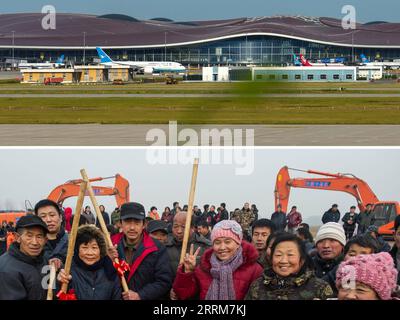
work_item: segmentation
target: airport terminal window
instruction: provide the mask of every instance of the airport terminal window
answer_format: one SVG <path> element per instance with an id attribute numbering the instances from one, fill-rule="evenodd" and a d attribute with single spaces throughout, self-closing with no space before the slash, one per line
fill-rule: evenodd
<path id="1" fill-rule="evenodd" d="M 308 75 L 307 76 L 308 81 L 309 80 L 313 80 L 314 79 L 314 75 L 310 74 Z"/>
<path id="2" fill-rule="evenodd" d="M 296 74 L 295 77 L 296 80 L 301 80 L 301 75 Z"/>
<path id="3" fill-rule="evenodd" d="M 337 80 L 341 78 L 340 77 L 338 74 L 334 74 L 333 77 L 333 79 Z"/>
<path id="4" fill-rule="evenodd" d="M 262 80 L 262 75 L 258 74 L 257 76 L 256 74 L 256 79 L 258 80 Z"/>
<path id="5" fill-rule="evenodd" d="M 346 77 L 346 79 L 350 80 L 353 79 L 353 75 L 349 74 L 347 74 Z"/>
<path id="6" fill-rule="evenodd" d="M 320 77 L 321 80 L 326 80 L 327 79 L 327 75 L 325 74 L 321 74 Z"/>
<path id="7" fill-rule="evenodd" d="M 288 78 L 288 75 L 282 75 L 282 79 L 284 80 L 288 80 L 289 76 Z"/>
<path id="8" fill-rule="evenodd" d="M 269 75 L 269 80 L 275 80 L 275 75 Z"/>

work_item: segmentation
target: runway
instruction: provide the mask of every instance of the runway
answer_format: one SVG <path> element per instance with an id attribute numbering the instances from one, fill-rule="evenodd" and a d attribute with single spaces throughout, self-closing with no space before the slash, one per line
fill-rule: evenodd
<path id="1" fill-rule="evenodd" d="M 192 128 L 198 133 L 203 129 L 215 129 L 220 130 L 228 128 L 233 136 L 233 129 L 240 130 L 243 138 L 246 134 L 246 129 L 254 129 L 254 145 L 259 146 L 400 146 L 400 125 L 248 125 L 231 125 L 226 126 L 218 125 L 191 125 L 189 126 L 178 126 L 178 133 L 185 128 Z M 146 134 L 152 129 L 161 129 L 168 138 L 168 125 L 103 125 L 99 124 L 67 125 L 60 124 L 54 125 L 0 125 L 0 146 L 153 146 L 154 140 L 146 141 Z M 241 145 L 246 145 L 243 140 Z M 184 144 L 182 141 L 178 145 Z M 208 144 L 213 143 L 209 140 Z"/>
<path id="2" fill-rule="evenodd" d="M 233 94 L 147 94 L 131 94 L 127 93 L 115 94 L 107 94 L 109 93 L 101 94 L 73 94 L 75 93 L 67 94 L 56 94 L 0 94 L 0 98 L 57 98 L 61 99 L 70 98 L 77 98 L 81 99 L 90 98 L 165 98 L 163 99 L 170 98 L 234 98 L 241 97 L 241 95 Z M 352 93 L 346 94 L 342 93 L 326 94 L 327 93 L 319 94 L 265 94 L 257 95 L 257 97 L 266 98 L 321 98 L 319 99 L 328 98 L 400 98 L 400 94 L 392 93 L 380 93 L 374 94 Z M 246 95 L 242 95 L 244 98 Z"/>

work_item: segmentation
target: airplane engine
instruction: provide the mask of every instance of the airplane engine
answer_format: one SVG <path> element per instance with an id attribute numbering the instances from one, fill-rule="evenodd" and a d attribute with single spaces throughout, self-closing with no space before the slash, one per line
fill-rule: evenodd
<path id="1" fill-rule="evenodd" d="M 146 66 L 144 69 L 144 73 L 153 73 L 154 68 L 152 67 Z"/>

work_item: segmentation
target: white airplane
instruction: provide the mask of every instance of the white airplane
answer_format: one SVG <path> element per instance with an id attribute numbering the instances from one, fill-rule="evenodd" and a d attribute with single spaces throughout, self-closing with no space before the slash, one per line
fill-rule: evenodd
<path id="1" fill-rule="evenodd" d="M 372 62 L 363 54 L 360 55 L 362 65 L 371 66 L 379 66 L 383 67 L 387 69 L 400 69 L 400 61 L 396 61 L 390 62 L 391 61 L 377 62 Z"/>
<path id="2" fill-rule="evenodd" d="M 65 66 L 64 59 L 64 55 L 61 55 L 57 60 L 55 63 L 48 62 L 42 63 L 21 63 L 18 65 L 19 69 L 44 69 L 59 68 Z"/>
<path id="3" fill-rule="evenodd" d="M 128 66 L 136 70 L 141 71 L 145 73 L 182 73 L 186 72 L 186 68 L 182 64 L 175 62 L 170 62 L 148 61 L 115 61 L 110 58 L 100 47 L 95 47 L 101 60 L 100 62 L 101 64 L 110 66 L 115 65 L 121 65 Z"/>

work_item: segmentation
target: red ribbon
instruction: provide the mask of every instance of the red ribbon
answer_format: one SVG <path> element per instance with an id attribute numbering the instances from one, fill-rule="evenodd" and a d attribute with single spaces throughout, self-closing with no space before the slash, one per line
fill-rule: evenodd
<path id="1" fill-rule="evenodd" d="M 77 300 L 74 289 L 71 289 L 67 292 L 69 293 L 65 293 L 60 290 L 57 294 L 57 296 L 59 299 L 60 300 Z"/>
<path id="2" fill-rule="evenodd" d="M 122 277 L 123 277 L 125 272 L 130 270 L 130 267 L 128 263 L 124 260 L 116 259 L 116 261 L 113 261 L 113 265 L 116 270 L 121 278 Z"/>

